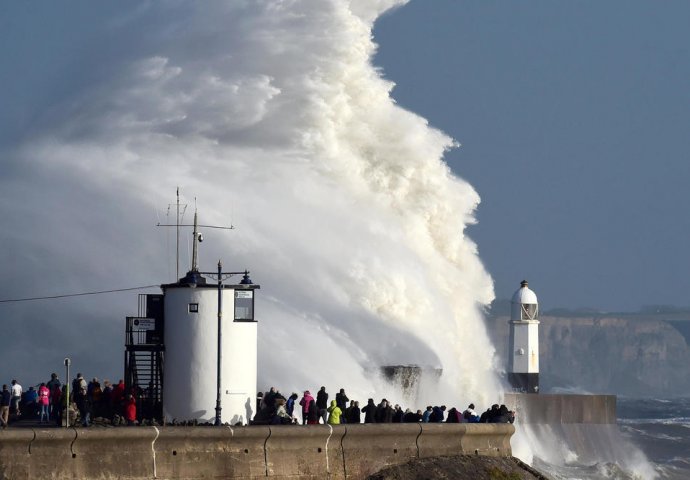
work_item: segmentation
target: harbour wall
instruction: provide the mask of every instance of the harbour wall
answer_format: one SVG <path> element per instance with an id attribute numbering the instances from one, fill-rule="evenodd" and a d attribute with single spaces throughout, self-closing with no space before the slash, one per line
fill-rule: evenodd
<path id="1" fill-rule="evenodd" d="M 644 455 L 628 442 L 622 434 L 617 423 L 615 395 L 537 394 L 522 394 L 506 393 L 504 400 L 507 407 L 516 412 L 516 428 L 537 446 L 538 456 L 549 463 L 556 465 L 562 464 L 566 459 L 576 459 L 580 465 L 609 464 L 616 464 L 632 471 L 644 461 Z"/>
<path id="2" fill-rule="evenodd" d="M 411 459 L 462 454 L 493 456 L 511 456 L 510 438 L 516 430 L 509 424 L 421 424 L 393 424 L 293 426 L 207 427 L 56 428 L 52 429 L 11 428 L 0 432 L 0 479 L 23 479 L 50 478 L 54 480 L 113 479 L 250 479 L 270 477 L 277 479 L 361 479 L 387 466 L 401 464 Z"/>
<path id="3" fill-rule="evenodd" d="M 515 411 L 518 419 L 521 423 L 532 424 L 598 424 L 605 425 L 616 424 L 616 395 L 556 394 L 536 394 L 506 393 L 504 402 L 509 409 Z"/>

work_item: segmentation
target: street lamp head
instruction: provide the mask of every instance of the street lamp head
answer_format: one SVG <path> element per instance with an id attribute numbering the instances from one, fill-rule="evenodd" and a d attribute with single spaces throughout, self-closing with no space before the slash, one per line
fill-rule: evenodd
<path id="1" fill-rule="evenodd" d="M 240 282 L 241 285 L 249 285 L 253 284 L 249 276 L 249 273 L 246 269 L 245 271 L 242 279 Z"/>

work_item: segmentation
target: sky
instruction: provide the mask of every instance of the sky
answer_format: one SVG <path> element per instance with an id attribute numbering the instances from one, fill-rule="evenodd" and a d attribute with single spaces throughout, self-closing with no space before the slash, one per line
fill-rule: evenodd
<path id="1" fill-rule="evenodd" d="M 476 223 L 467 233 L 478 245 L 480 256 L 494 280 L 497 298 L 510 298 L 524 277 L 539 297 L 542 308 L 592 308 L 608 311 L 634 311 L 645 305 L 689 306 L 688 289 L 690 218 L 686 210 L 690 204 L 690 33 L 686 21 L 690 16 L 690 3 L 683 1 L 650 2 L 634 0 L 596 1 L 499 1 L 414 0 L 378 19 L 374 33 L 379 49 L 374 61 L 396 85 L 392 95 L 401 106 L 415 111 L 463 145 L 448 152 L 445 158 L 456 174 L 470 182 L 481 197 Z"/>

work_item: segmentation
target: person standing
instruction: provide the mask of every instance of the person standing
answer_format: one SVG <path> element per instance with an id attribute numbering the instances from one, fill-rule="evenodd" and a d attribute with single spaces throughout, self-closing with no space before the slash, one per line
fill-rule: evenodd
<path id="1" fill-rule="evenodd" d="M 28 390 L 22 394 L 21 405 L 19 412 L 20 414 L 27 415 L 31 418 L 35 418 L 39 412 L 38 393 L 33 386 L 30 386 Z"/>
<path id="2" fill-rule="evenodd" d="M 347 403 L 349 400 L 342 387 L 338 393 L 337 393 L 335 398 L 336 404 L 340 410 L 341 410 L 342 414 L 340 418 L 340 423 L 347 423 L 348 419 L 346 413 L 347 407 Z"/>
<path id="3" fill-rule="evenodd" d="M 18 383 L 16 379 L 13 379 L 11 383 L 12 387 L 11 388 L 11 404 L 15 414 L 18 418 L 21 414 L 19 405 L 23 391 L 22 386 Z"/>
<path id="4" fill-rule="evenodd" d="M 41 383 L 38 392 L 38 400 L 40 408 L 40 423 L 43 423 L 45 417 L 46 422 L 50 422 L 50 392 L 48 388 L 45 383 Z"/>
<path id="5" fill-rule="evenodd" d="M 111 383 L 108 379 L 105 379 L 103 385 L 104 387 L 101 396 L 101 415 L 106 418 L 112 419 L 114 413 L 113 410 L 112 397 L 113 387 Z"/>
<path id="6" fill-rule="evenodd" d="M 275 387 L 270 387 L 269 391 L 264 393 L 263 398 L 263 400 L 265 407 L 269 409 L 269 411 L 273 411 L 275 408 L 275 402 L 277 393 Z"/>
<path id="7" fill-rule="evenodd" d="M 307 417 L 307 424 L 312 425 L 318 425 L 319 410 L 316 404 L 316 401 L 312 398 L 309 403 Z"/>
<path id="8" fill-rule="evenodd" d="M 480 418 L 480 416 L 476 413 L 475 408 L 475 406 L 472 402 L 468 407 L 463 413 L 463 417 L 466 422 L 471 423 L 478 423 Z"/>
<path id="9" fill-rule="evenodd" d="M 317 407 L 319 410 L 319 415 L 323 421 L 323 425 L 327 423 L 328 394 L 325 389 L 323 385 L 317 393 L 317 397 L 316 401 Z"/>
<path id="10" fill-rule="evenodd" d="M 415 423 L 416 421 L 416 415 L 415 413 L 410 410 L 412 409 L 407 408 L 404 413 L 403 418 L 403 423 Z"/>
<path id="11" fill-rule="evenodd" d="M 361 414 L 358 401 L 354 401 L 353 405 L 349 409 L 347 417 L 347 423 L 352 424 L 359 424 L 361 421 Z"/>
<path id="12" fill-rule="evenodd" d="M 75 402 L 80 415 L 82 426 L 86 427 L 90 426 L 90 404 L 87 393 L 86 389 L 80 389 L 75 396 Z"/>
<path id="13" fill-rule="evenodd" d="M 302 408 L 302 412 L 303 424 L 308 424 L 308 420 L 311 402 L 315 400 L 314 399 L 309 390 L 305 390 L 302 398 L 299 403 Z"/>
<path id="14" fill-rule="evenodd" d="M 430 422 L 430 418 L 433 411 L 433 409 L 431 406 L 427 406 L 427 407 L 423 414 L 422 421 L 424 423 L 428 423 Z"/>
<path id="15" fill-rule="evenodd" d="M 114 386 L 111 392 L 111 400 L 113 407 L 113 414 L 124 415 L 125 388 L 124 380 L 120 379 L 117 385 Z"/>
<path id="16" fill-rule="evenodd" d="M 330 406 L 327 410 L 329 414 L 327 421 L 329 425 L 337 425 L 341 423 L 340 421 L 342 413 L 342 411 L 337 405 L 336 400 L 332 400 Z"/>
<path id="17" fill-rule="evenodd" d="M 375 412 L 375 419 L 376 423 L 392 423 L 393 411 L 392 407 L 389 405 L 388 401 L 384 398 L 379 405 L 377 405 Z"/>
<path id="18" fill-rule="evenodd" d="M 292 393 L 288 399 L 287 398 L 286 407 L 286 412 L 290 417 L 294 418 L 294 409 L 295 403 L 298 397 L 298 393 Z"/>
<path id="19" fill-rule="evenodd" d="M 376 423 L 376 415 L 375 417 L 376 410 L 376 406 L 373 399 L 369 397 L 367 405 L 364 406 L 361 411 L 365 413 L 364 423 Z"/>
<path id="20" fill-rule="evenodd" d="M 344 412 L 345 411 L 347 407 L 347 403 L 349 400 L 343 388 L 341 388 L 339 392 L 339 393 L 336 394 L 336 398 L 335 398 L 337 406 Z"/>
<path id="21" fill-rule="evenodd" d="M 460 423 L 462 418 L 462 416 L 460 412 L 454 407 L 453 407 L 448 411 L 448 415 L 446 419 L 446 423 Z"/>
<path id="22" fill-rule="evenodd" d="M 350 400 L 350 403 L 348 407 L 343 410 L 342 421 L 342 423 L 350 423 L 350 419 L 354 405 L 354 400 Z"/>
<path id="23" fill-rule="evenodd" d="M 101 416 L 102 409 L 101 408 L 102 390 L 101 385 L 98 379 L 94 377 L 87 387 L 87 396 L 93 412 L 95 418 Z"/>
<path id="24" fill-rule="evenodd" d="M 50 414 L 52 415 L 56 422 L 57 426 L 61 426 L 62 422 L 62 416 L 63 392 L 67 385 L 62 385 L 62 387 L 57 386 L 51 393 L 51 410 Z"/>
<path id="25" fill-rule="evenodd" d="M 49 416 L 52 415 L 55 417 L 57 416 L 56 412 L 59 408 L 59 401 L 61 390 L 61 383 L 56 373 L 52 373 L 51 378 L 46 384 L 50 394 L 50 401 Z M 57 401 L 55 398 L 57 395 Z"/>
<path id="26" fill-rule="evenodd" d="M 52 373 L 51 375 L 51 379 L 46 383 L 46 385 L 51 392 L 53 391 L 55 387 L 61 387 L 61 383 L 57 374 L 56 373 Z"/>
<path id="27" fill-rule="evenodd" d="M 444 421 L 445 416 L 444 412 L 446 411 L 446 407 L 447 406 L 443 405 L 441 407 L 435 406 L 433 407 L 429 420 L 429 422 L 434 423 L 439 423 Z"/>
<path id="28" fill-rule="evenodd" d="M 399 404 L 394 405 L 392 421 L 394 423 L 402 423 L 403 419 L 404 413 L 402 409 Z"/>
<path id="29" fill-rule="evenodd" d="M 73 398 L 79 412 L 82 424 L 83 427 L 88 427 L 90 422 L 90 404 L 87 392 L 87 384 L 81 373 L 78 373 L 77 377 L 73 382 L 73 387 L 76 389 L 73 393 Z"/>
<path id="30" fill-rule="evenodd" d="M 8 426 L 9 418 L 9 413 L 11 402 L 12 397 L 7 385 L 3 384 L 2 388 L 2 392 L 0 394 L 0 420 L 2 423 L 3 428 L 6 428 Z"/>
<path id="31" fill-rule="evenodd" d="M 72 388 L 70 393 L 72 398 L 70 399 L 75 402 L 76 402 L 77 395 L 83 387 L 85 393 L 87 389 L 87 384 L 81 372 L 77 374 L 76 378 L 72 382 Z"/>
<path id="32" fill-rule="evenodd" d="M 125 403 L 125 407 L 124 409 L 125 413 L 125 417 L 128 426 L 136 425 L 137 418 L 136 399 L 130 394 L 128 394 Z"/>

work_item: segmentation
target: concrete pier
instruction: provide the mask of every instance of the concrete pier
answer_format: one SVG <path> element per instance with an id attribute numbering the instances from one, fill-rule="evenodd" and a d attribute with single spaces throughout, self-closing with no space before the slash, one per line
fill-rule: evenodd
<path id="1" fill-rule="evenodd" d="M 516 429 L 510 424 L 363 424 L 353 425 L 219 427 L 146 427 L 43 429 L 11 428 L 0 432 L 0 479 L 26 480 L 40 478 L 59 480 L 106 479 L 250 479 L 270 477 L 277 479 L 362 479 L 386 466 L 402 464 L 410 459 L 462 454 L 493 456 L 511 456 L 510 439 Z"/>
<path id="2" fill-rule="evenodd" d="M 506 393 L 504 402 L 509 409 L 515 411 L 520 424 L 616 424 L 616 395 L 556 394 L 534 394 Z"/>
<path id="3" fill-rule="evenodd" d="M 530 432 L 530 436 L 539 440 L 539 454 L 549 459 L 549 455 L 562 458 L 566 455 L 576 459 L 579 464 L 586 465 L 614 463 L 620 466 L 631 466 L 645 457 L 622 436 L 617 422 L 616 413 L 616 395 L 526 394 L 512 394 L 505 394 L 505 404 L 516 412 L 516 428 Z"/>

